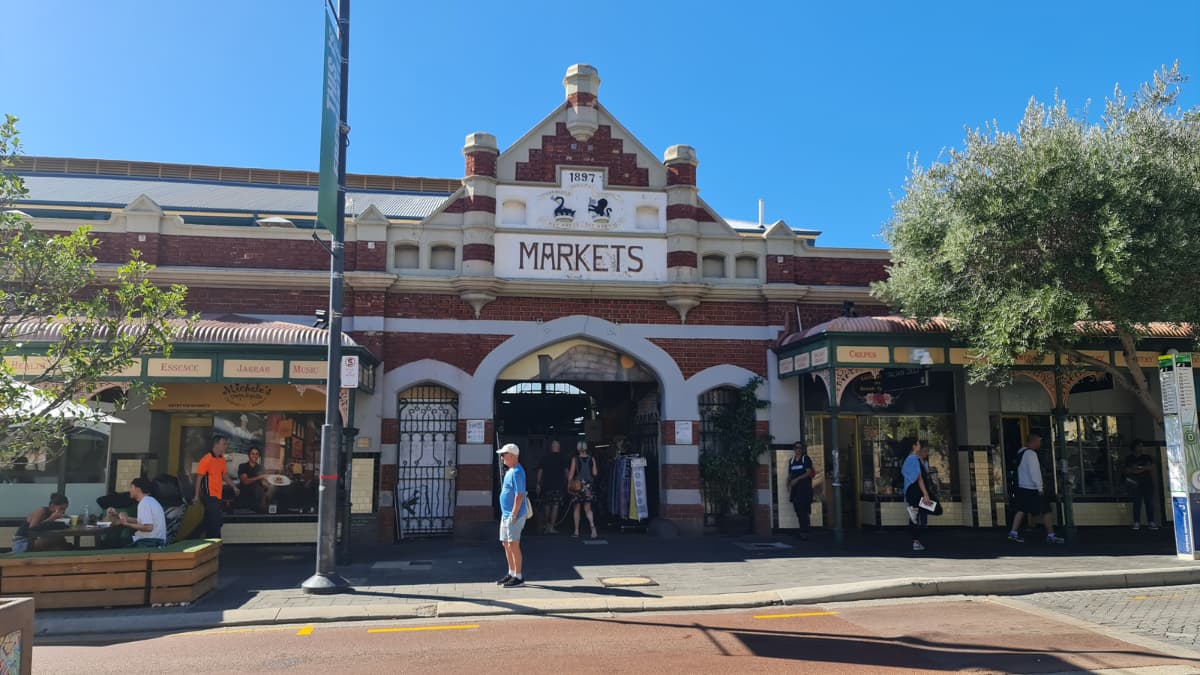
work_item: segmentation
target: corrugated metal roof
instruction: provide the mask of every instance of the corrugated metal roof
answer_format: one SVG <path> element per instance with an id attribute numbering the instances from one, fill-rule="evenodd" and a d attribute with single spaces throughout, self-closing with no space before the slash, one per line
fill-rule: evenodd
<path id="1" fill-rule="evenodd" d="M 222 345 L 227 344 L 323 347 L 328 344 L 328 330 L 303 325 L 278 321 L 266 322 L 203 319 L 196 321 L 190 334 L 184 334 L 185 321 L 172 321 L 178 336 L 174 342 L 182 344 L 203 344 Z M 69 325 L 66 320 L 46 321 L 24 321 L 15 326 L 13 337 L 24 342 L 54 342 L 61 339 L 64 326 Z M 342 341 L 343 347 L 354 347 L 359 345 L 349 336 L 343 333 Z M 133 334 L 138 330 L 136 325 L 126 324 L 119 330 L 123 334 Z M 95 337 L 99 339 L 105 336 L 106 332 L 97 330 Z"/>
<path id="2" fill-rule="evenodd" d="M 951 331 L 951 321 L 943 317 L 936 317 L 924 324 L 913 319 L 895 315 L 862 317 L 839 317 L 802 331 L 790 333 L 779 340 L 779 347 L 786 346 L 816 335 L 831 333 L 882 334 L 945 334 Z M 1146 326 L 1149 337 L 1182 339 L 1192 337 L 1192 325 L 1164 322 L 1153 322 Z M 1077 322 L 1076 329 L 1079 334 L 1091 337 L 1116 337 L 1115 325 L 1111 322 Z"/>
<path id="3" fill-rule="evenodd" d="M 34 174 L 23 176 L 29 195 L 18 203 L 43 203 L 124 207 L 143 193 L 167 210 L 207 210 L 294 214 L 316 214 L 317 192 L 316 188 L 263 186 L 165 180 Z M 373 204 L 388 218 L 422 219 L 433 213 L 448 198 L 448 194 L 416 194 L 389 192 L 349 191 L 348 198 L 354 201 L 346 213 L 360 213 Z"/>

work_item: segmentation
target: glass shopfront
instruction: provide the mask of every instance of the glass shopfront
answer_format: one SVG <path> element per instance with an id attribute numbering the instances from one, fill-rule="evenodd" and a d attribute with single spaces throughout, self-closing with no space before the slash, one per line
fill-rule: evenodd
<path id="1" fill-rule="evenodd" d="M 322 387 L 307 385 L 231 383 L 165 385 L 166 395 L 151 405 L 158 426 L 167 427 L 167 453 L 160 465 L 179 477 L 186 494 L 191 494 L 198 462 L 209 450 L 216 435 L 228 439 L 226 462 L 229 476 L 239 486 L 240 494 L 227 487 L 222 500 L 227 516 L 295 516 L 316 514 L 321 427 L 324 419 L 325 394 Z"/>
<path id="2" fill-rule="evenodd" d="M 16 456 L 6 464 L 0 463 L 0 518 L 24 518 L 36 508 L 47 504 L 53 493 L 64 493 L 71 501 L 71 513 L 81 513 L 85 505 L 96 508 L 95 498 L 104 495 L 109 436 L 101 429 L 77 429 L 70 436 L 65 449 L 54 451 L 47 449 Z"/>

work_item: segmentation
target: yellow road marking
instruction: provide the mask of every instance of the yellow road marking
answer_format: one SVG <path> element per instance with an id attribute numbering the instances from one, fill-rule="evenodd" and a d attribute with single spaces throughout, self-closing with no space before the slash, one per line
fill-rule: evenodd
<path id="1" fill-rule="evenodd" d="M 463 625 L 429 626 L 407 627 L 386 628 L 368 629 L 367 633 L 393 633 L 406 632 L 429 631 L 460 630 L 474 629 L 479 628 L 479 624 L 465 624 Z"/>
<path id="2" fill-rule="evenodd" d="M 838 614 L 834 611 L 827 611 L 823 612 L 792 613 L 784 614 L 758 615 L 754 616 L 755 619 L 770 619 L 793 618 L 825 616 L 830 616 Z"/>
<path id="3" fill-rule="evenodd" d="M 227 628 L 217 628 L 186 633 L 179 633 L 174 635 L 182 636 L 193 635 L 214 635 L 237 634 L 262 633 L 269 632 L 278 632 L 292 630 L 288 627 L 259 627 L 257 628 L 245 628 L 241 629 Z"/>
<path id="4" fill-rule="evenodd" d="M 304 636 L 311 635 L 315 628 L 311 625 L 306 625 L 296 632 L 296 636 Z"/>

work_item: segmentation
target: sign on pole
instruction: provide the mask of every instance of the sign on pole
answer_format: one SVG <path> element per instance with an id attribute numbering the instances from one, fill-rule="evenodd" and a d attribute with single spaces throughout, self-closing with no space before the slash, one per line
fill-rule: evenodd
<path id="1" fill-rule="evenodd" d="M 1197 424 L 1195 387 L 1190 354 L 1171 354 L 1158 357 L 1167 449 L 1168 480 L 1178 557 L 1194 560 L 1198 558 L 1197 526 L 1200 522 L 1200 429 Z"/>
<path id="2" fill-rule="evenodd" d="M 345 355 L 341 357 L 340 384 L 342 389 L 356 389 L 359 385 L 359 357 L 356 355 Z"/>
<path id="3" fill-rule="evenodd" d="M 317 217 L 319 225 L 332 233 L 336 230 L 337 216 L 338 173 L 340 147 L 339 138 L 339 105 L 341 82 L 340 38 L 335 17 L 327 10 L 325 34 L 323 104 L 321 131 L 320 166 Z"/>

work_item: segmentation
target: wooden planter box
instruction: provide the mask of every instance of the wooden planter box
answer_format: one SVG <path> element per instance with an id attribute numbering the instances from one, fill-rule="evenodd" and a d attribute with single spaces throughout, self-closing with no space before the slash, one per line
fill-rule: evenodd
<path id="1" fill-rule="evenodd" d="M 69 608 L 140 606 L 151 604 L 191 602 L 216 586 L 220 540 L 201 540 L 180 542 L 162 549 L 118 549 L 106 551 L 75 551 L 11 554 L 0 556 L 0 596 L 32 596 L 38 610 Z"/>
<path id="2" fill-rule="evenodd" d="M 12 599 L 0 599 L 0 672 L 16 675 L 29 675 L 32 671 L 32 653 L 34 630 L 34 602 L 28 598 L 16 598 Z"/>

